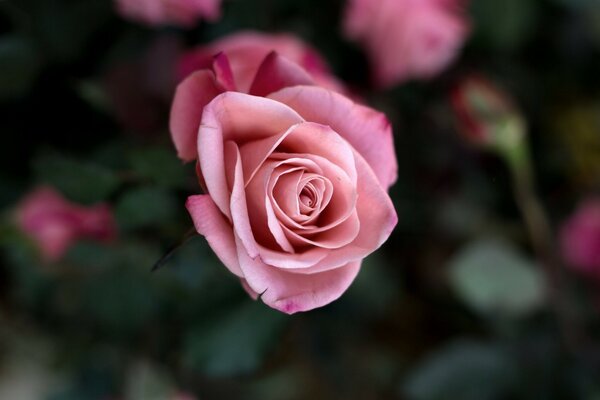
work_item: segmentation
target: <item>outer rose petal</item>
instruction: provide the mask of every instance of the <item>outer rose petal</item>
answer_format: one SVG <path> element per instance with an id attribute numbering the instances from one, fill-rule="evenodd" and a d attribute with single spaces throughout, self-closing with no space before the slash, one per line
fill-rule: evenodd
<path id="1" fill-rule="evenodd" d="M 197 232 L 204 236 L 207 240 L 210 246 L 224 265 L 233 273 L 238 276 L 243 277 L 237 257 L 237 252 L 232 227 L 213 202 L 209 195 L 194 195 L 187 198 L 186 206 L 193 220 Z"/>
<path id="2" fill-rule="evenodd" d="M 262 293 L 261 298 L 265 304 L 288 314 L 309 310 L 323 306 L 337 299 L 350 285 L 358 273 L 362 261 L 356 261 L 325 272 L 310 275 L 293 273 L 264 264 L 260 259 L 251 259 L 242 249 L 238 254 L 241 268 L 248 285 L 255 293 Z"/>
<path id="3" fill-rule="evenodd" d="M 233 75 L 229 61 L 227 57 L 224 53 L 220 53 L 215 55 L 212 66 L 214 72 L 217 80 L 221 85 L 225 91 L 236 91 L 235 79 Z"/>
<path id="4" fill-rule="evenodd" d="M 217 53 L 224 52 L 229 58 L 238 89 L 242 92 L 248 92 L 259 68 L 267 55 L 273 51 L 304 68 L 320 85 L 336 90 L 342 90 L 342 86 L 331 74 L 326 64 L 318 53 L 311 47 L 292 35 L 280 34 L 269 34 L 253 31 L 242 31 L 225 37 L 189 52 L 182 57 L 179 62 L 178 75 L 184 77 L 196 70 L 210 66 L 212 58 Z"/>
<path id="5" fill-rule="evenodd" d="M 202 116 L 202 111 L 205 105 L 209 103 L 214 97 L 223 92 L 223 88 L 218 84 L 212 71 L 207 70 L 203 70 L 194 73 L 178 85 L 174 98 L 171 110 L 170 123 L 171 136 L 179 156 L 183 161 L 191 161 L 197 158 L 197 141 L 198 131 Z"/>
<path id="6" fill-rule="evenodd" d="M 372 109 L 355 103 L 341 95 L 319 87 L 311 86 L 298 86 L 286 88 L 267 96 L 288 105 L 308 121 L 315 122 L 329 126 L 352 145 L 364 158 L 376 174 L 382 186 L 387 189 L 394 183 L 397 177 L 397 167 L 391 127 L 385 115 Z"/>
<path id="7" fill-rule="evenodd" d="M 251 94 L 259 96 L 265 96 L 282 88 L 299 85 L 310 85 L 315 83 L 308 73 L 299 66 L 272 51 L 263 61 L 257 72 L 249 92 Z"/>
<path id="8" fill-rule="evenodd" d="M 283 104 L 266 98 L 253 96 L 235 92 L 227 92 L 218 96 L 205 107 L 202 113 L 202 120 L 198 135 L 198 150 L 200 167 L 209 193 L 221 211 L 227 216 L 231 217 L 229 202 L 230 195 L 225 174 L 224 142 L 231 140 L 239 145 L 249 140 L 259 140 L 286 130 L 292 125 L 304 121 L 295 111 Z"/>

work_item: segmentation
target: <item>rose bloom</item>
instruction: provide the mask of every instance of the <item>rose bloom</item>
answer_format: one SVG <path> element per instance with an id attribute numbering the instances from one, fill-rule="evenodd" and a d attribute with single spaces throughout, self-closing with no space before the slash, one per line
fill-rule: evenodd
<path id="1" fill-rule="evenodd" d="M 62 257 L 71 245 L 79 239 L 89 239 L 101 241 L 111 240 L 116 234 L 116 225 L 112 214 L 107 205 L 102 204 L 86 207 L 71 203 L 65 199 L 53 188 L 44 186 L 37 188 L 27 195 L 19 204 L 16 211 L 16 219 L 18 227 L 37 244 L 44 258 L 48 261 L 55 261 Z"/>
<path id="2" fill-rule="evenodd" d="M 349 39 L 357 42 L 365 48 L 372 65 L 374 82 L 381 87 L 388 87 L 412 79 L 426 79 L 431 78 L 443 71 L 455 58 L 469 31 L 468 24 L 462 11 L 463 0 L 348 0 L 344 22 L 344 33 Z"/>
<path id="3" fill-rule="evenodd" d="M 248 92 L 260 65 L 268 54 L 274 51 L 303 68 L 317 84 L 340 92 L 344 91 L 343 85 L 331 74 L 328 66 L 316 50 L 296 37 L 288 34 L 270 34 L 253 31 L 243 31 L 232 34 L 208 44 L 198 47 L 187 52 L 180 59 L 178 69 L 178 75 L 181 79 L 200 69 L 210 68 L 213 63 L 213 59 L 216 54 L 221 52 L 226 53 L 236 84 L 237 89 L 244 92 Z"/>
<path id="4" fill-rule="evenodd" d="M 563 226 L 560 233 L 562 251 L 564 259 L 568 262 L 570 266 L 579 271 L 590 276 L 600 279 L 600 198 L 596 198 L 587 200 L 580 205 L 572 217 L 570 217 Z"/>
<path id="5" fill-rule="evenodd" d="M 267 305 L 289 314 L 322 306 L 338 298 L 349 286 L 359 271 L 362 259 L 380 246 L 389 236 L 397 221 L 396 213 L 386 191 L 396 179 L 397 169 L 390 124 L 383 114 L 352 101 L 339 93 L 315 85 L 315 79 L 298 65 L 274 52 L 268 54 L 256 69 L 252 54 L 250 64 L 256 75 L 250 80 L 240 58 L 232 67 L 227 51 L 215 57 L 211 68 L 194 72 L 180 84 L 176 92 L 171 115 L 172 136 L 180 156 L 186 160 L 196 159 L 199 181 L 206 194 L 190 196 L 186 204 L 198 232 L 206 237 L 209 244 L 226 267 L 240 278 L 247 291 L 255 298 L 259 296 Z"/>
<path id="6" fill-rule="evenodd" d="M 160 25 L 173 25 L 185 27 L 193 26 L 201 18 L 211 21 L 217 20 L 220 16 L 221 0 L 116 0 L 116 7 L 119 14 L 125 18 L 135 21 L 155 26 Z"/>

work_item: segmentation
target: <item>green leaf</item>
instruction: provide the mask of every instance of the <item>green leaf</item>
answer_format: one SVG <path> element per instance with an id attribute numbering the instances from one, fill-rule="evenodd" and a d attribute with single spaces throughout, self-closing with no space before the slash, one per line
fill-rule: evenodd
<path id="1" fill-rule="evenodd" d="M 135 150 L 130 157 L 130 162 L 133 169 L 142 178 L 161 186 L 178 188 L 185 187 L 186 179 L 186 169 L 182 162 L 176 157 L 174 149 L 168 149 L 160 147 L 153 147 L 151 148 Z"/>
<path id="2" fill-rule="evenodd" d="M 39 40 L 50 57 L 59 62 L 66 62 L 72 60 L 86 50 L 86 45 L 110 17 L 112 12 L 110 3 L 103 0 L 73 1 L 62 0 L 36 0 L 27 9 L 35 25 L 35 30 Z"/>
<path id="3" fill-rule="evenodd" d="M 125 393 L 125 399 L 130 400 L 161 400 L 175 398 L 176 389 L 172 380 L 168 373 L 157 366 L 145 361 L 140 360 L 130 367 L 126 382 Z"/>
<path id="4" fill-rule="evenodd" d="M 544 299 L 544 278 L 538 267 L 522 256 L 508 244 L 494 239 L 482 239 L 469 245 L 458 254 L 450 263 L 450 282 L 455 291 L 464 302 L 475 310 L 483 314 L 505 316 L 521 316 L 536 310 L 542 303 Z"/>
<path id="5" fill-rule="evenodd" d="M 192 290 L 198 289 L 212 277 L 217 269 L 224 269 L 224 267 L 214 254 L 203 237 L 199 235 L 191 239 L 175 250 L 172 256 L 164 266 L 165 272 L 171 275 L 184 286 Z"/>
<path id="6" fill-rule="evenodd" d="M 408 376 L 403 386 L 403 391 L 409 400 L 446 400 L 450 399 L 471 400 L 487 400 L 507 398 L 507 393 L 514 384 L 516 377 L 515 367 L 502 348 L 475 342 L 465 341 L 458 341 L 447 346 L 423 360 Z"/>
<path id="7" fill-rule="evenodd" d="M 118 264 L 120 260 L 116 249 L 110 246 L 100 243 L 88 241 L 80 241 L 70 248 L 66 256 L 67 261 L 71 264 L 77 265 L 85 269 L 107 269 Z"/>
<path id="8" fill-rule="evenodd" d="M 92 203 L 104 200 L 116 189 L 119 184 L 119 180 L 115 173 L 109 169 L 93 163 L 78 160 L 55 153 L 46 153 L 36 158 L 33 163 L 33 168 L 38 181 L 49 184 L 57 188 L 69 198 L 75 201 L 85 203 Z"/>
<path id="9" fill-rule="evenodd" d="M 173 219 L 176 214 L 177 203 L 172 195 L 168 192 L 162 189 L 154 187 L 139 187 L 127 192 L 120 198 L 115 211 L 118 223 L 124 229 L 133 229 L 142 227 L 155 226 L 160 225 Z"/>
<path id="10" fill-rule="evenodd" d="M 279 337 L 287 319 L 285 315 L 270 308 L 259 301 L 246 300 L 240 307 L 229 312 L 224 311 L 221 315 L 212 320 L 198 326 L 192 330 L 185 340 L 184 348 L 185 360 L 188 365 L 210 376 L 228 376 L 249 373 L 257 369 L 270 349 L 279 342 Z"/>
<path id="11" fill-rule="evenodd" d="M 386 261 L 380 254 L 373 254 L 366 258 L 362 263 L 361 270 L 355 281 L 349 289 L 347 294 L 340 299 L 345 302 L 351 302 L 352 312 L 361 312 L 370 317 L 386 314 L 385 313 L 398 297 L 401 288 L 397 279 L 392 275 L 387 267 Z M 377 287 L 377 291 L 372 289 Z"/>
<path id="12" fill-rule="evenodd" d="M 83 306 L 85 311 L 82 315 L 86 315 L 90 320 L 99 325 L 108 333 L 118 336 L 132 334 L 139 331 L 141 327 L 154 317 L 160 309 L 160 298 L 148 281 L 148 275 L 140 275 L 129 269 L 121 268 L 106 273 L 87 282 L 84 292 Z"/>
<path id="13" fill-rule="evenodd" d="M 23 96 L 29 91 L 38 75 L 41 66 L 37 50 L 31 42 L 22 36 L 12 35 L 8 35 L 0 38 L 0 100 Z"/>

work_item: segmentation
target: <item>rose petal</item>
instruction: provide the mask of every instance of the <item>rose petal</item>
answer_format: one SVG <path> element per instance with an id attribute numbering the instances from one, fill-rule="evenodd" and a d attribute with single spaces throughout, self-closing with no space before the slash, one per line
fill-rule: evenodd
<path id="1" fill-rule="evenodd" d="M 303 229 L 307 233 L 314 233 L 321 232 L 335 226 L 346 219 L 352 212 L 356 204 L 357 196 L 356 185 L 344 170 L 337 165 L 322 157 L 311 154 L 301 154 L 273 153 L 272 157 L 282 158 L 287 157 L 294 157 L 294 159 L 303 159 L 311 161 L 320 168 L 319 174 L 325 177 L 332 185 L 332 197 L 327 199 L 328 203 L 326 208 L 320 213 L 320 225 L 315 227 L 309 226 L 295 226 L 299 229 Z"/>
<path id="2" fill-rule="evenodd" d="M 232 227 L 217 207 L 209 195 L 194 195 L 187 198 L 186 206 L 192 218 L 195 227 L 198 233 L 204 236 L 217 256 L 232 273 L 238 276 L 243 277 L 237 256 L 237 251 Z"/>
<path id="3" fill-rule="evenodd" d="M 300 167 L 296 167 L 281 171 L 275 171 L 270 180 L 269 185 L 272 189 L 267 193 L 271 198 L 274 207 L 277 211 L 279 218 L 289 220 L 293 222 L 293 218 L 298 218 L 303 217 L 300 213 L 300 208 L 298 194 L 298 189 L 300 181 L 304 174 L 304 170 Z"/>
<path id="4" fill-rule="evenodd" d="M 298 86 L 286 88 L 267 96 L 288 105 L 308 121 L 330 126 L 336 132 L 353 146 L 364 158 L 373 170 L 382 186 L 387 189 L 394 183 L 397 177 L 397 165 L 394 148 L 391 126 L 385 115 L 367 107 L 357 104 L 340 94 L 315 86 Z"/>
<path id="5" fill-rule="evenodd" d="M 282 231 L 272 225 L 278 221 L 272 213 L 271 205 L 266 203 L 268 199 L 267 192 L 269 183 L 273 176 L 276 169 L 282 167 L 293 168 L 311 168 L 316 169 L 320 168 L 313 162 L 305 159 L 290 158 L 290 159 L 279 161 L 267 161 L 256 175 L 249 183 L 246 189 L 247 208 L 253 212 L 249 214 L 250 223 L 258 243 L 265 247 L 276 248 L 276 243 L 283 249 L 287 251 L 293 251 L 290 247 Z"/>
<path id="6" fill-rule="evenodd" d="M 312 85 L 314 82 L 310 75 L 298 65 L 279 55 L 275 52 L 271 52 L 263 61 L 257 72 L 249 92 L 251 94 L 261 96 L 265 96 L 271 93 L 286 87 L 300 85 Z"/>
<path id="7" fill-rule="evenodd" d="M 212 68 L 217 80 L 221 85 L 225 91 L 236 91 L 236 86 L 234 78 L 228 58 L 225 54 L 221 52 L 216 55 L 213 60 Z"/>
<path id="8" fill-rule="evenodd" d="M 177 86 L 171 110 L 170 123 L 170 128 L 172 139 L 176 148 L 179 158 L 185 161 L 193 161 L 197 156 L 197 137 L 204 106 L 210 102 L 214 97 L 223 92 L 223 90 L 216 81 L 213 72 L 206 70 L 202 70 L 192 74 Z"/>
<path id="9" fill-rule="evenodd" d="M 397 215 L 391 200 L 364 159 L 359 154 L 355 153 L 358 175 L 358 197 L 356 207 L 361 226 L 359 233 L 353 242 L 339 249 L 330 250 L 325 258 L 318 263 L 306 268 L 295 268 L 293 272 L 310 274 L 335 268 L 341 264 L 361 259 L 370 254 L 382 245 L 390 235 L 397 222 Z"/>
<path id="10" fill-rule="evenodd" d="M 338 249 L 354 241 L 359 233 L 360 227 L 360 222 L 356 212 L 352 212 L 344 221 L 326 230 L 313 234 L 308 234 L 305 232 L 295 232 L 289 228 L 284 226 L 283 229 L 292 244 L 296 247 L 310 245 L 317 247 L 328 249 Z"/>
<path id="11" fill-rule="evenodd" d="M 253 177 L 258 169 L 267 158 L 277 149 L 277 152 L 310 154 L 321 157 L 340 167 L 350 178 L 352 182 L 356 182 L 356 174 L 352 149 L 344 139 L 329 127 L 317 123 L 307 122 L 298 122 L 285 130 L 281 130 L 279 134 L 250 142 L 239 147 L 242 155 L 247 182 Z M 283 154 L 282 158 L 287 157 Z"/>
<path id="12" fill-rule="evenodd" d="M 218 207 L 226 215 L 230 218 L 229 201 L 229 193 L 225 173 L 225 164 L 223 148 L 223 142 L 230 140 L 240 145 L 249 140 L 258 140 L 278 134 L 286 130 L 292 125 L 302 121 L 301 117 L 293 110 L 281 103 L 268 99 L 235 92 L 226 92 L 213 99 L 204 109 L 198 136 L 198 152 L 201 169 L 208 191 Z"/>
<path id="13" fill-rule="evenodd" d="M 312 275 L 291 273 L 265 264 L 259 259 L 252 259 L 242 249 L 238 254 L 242 271 L 249 287 L 256 293 L 262 293 L 261 298 L 265 304 L 288 314 L 309 310 L 323 306 L 337 299 L 350 285 L 356 276 L 360 268 L 360 261 L 355 261 L 328 271 Z"/>
<path id="14" fill-rule="evenodd" d="M 230 208 L 233 227 L 237 235 L 240 239 L 249 255 L 254 258 L 259 254 L 256 242 L 249 218 L 244 183 L 244 179 L 240 153 L 237 145 L 232 141 L 226 141 L 225 146 L 226 170 L 229 178 L 231 190 L 230 203 Z"/>

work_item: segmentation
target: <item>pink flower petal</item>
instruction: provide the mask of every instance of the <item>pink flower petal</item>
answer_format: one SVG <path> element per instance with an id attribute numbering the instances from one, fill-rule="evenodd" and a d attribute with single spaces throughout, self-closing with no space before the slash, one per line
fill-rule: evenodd
<path id="1" fill-rule="evenodd" d="M 264 163 L 257 174 L 248 184 L 246 190 L 247 208 L 253 212 L 249 214 L 250 223 L 258 243 L 264 247 L 277 248 L 277 244 L 283 250 L 293 252 L 288 243 L 281 230 L 274 226 L 276 220 L 272 212 L 271 204 L 265 203 L 269 196 L 267 194 L 270 181 L 273 177 L 277 175 L 276 170 L 280 168 L 318 168 L 318 166 L 309 160 L 293 158 L 280 161 L 274 161 L 270 160 Z"/>
<path id="2" fill-rule="evenodd" d="M 171 110 L 170 123 L 171 136 L 179 156 L 183 161 L 191 161 L 197 158 L 197 143 L 198 131 L 202 117 L 203 109 L 214 97 L 223 92 L 223 88 L 220 87 L 215 79 L 213 72 L 206 70 L 202 70 L 194 73 L 178 85 L 174 98 Z"/>
<path id="3" fill-rule="evenodd" d="M 358 196 L 356 208 L 360 223 L 359 233 L 352 243 L 339 249 L 330 250 L 325 258 L 310 267 L 301 267 L 293 272 L 310 274 L 328 270 L 351 261 L 355 261 L 366 257 L 382 245 L 390 235 L 397 222 L 397 216 L 391 200 L 379 183 L 373 172 L 359 154 L 355 153 L 358 175 Z"/>
<path id="4" fill-rule="evenodd" d="M 186 207 L 192 218 L 195 227 L 198 233 L 204 236 L 217 256 L 232 273 L 238 276 L 244 277 L 237 258 L 237 250 L 232 227 L 217 207 L 209 195 L 196 195 L 188 197 Z"/>
<path id="5" fill-rule="evenodd" d="M 242 271 L 249 287 L 256 293 L 262 293 L 261 298 L 266 305 L 291 315 L 296 312 L 306 311 L 323 306 L 337 299 L 350 285 L 356 276 L 360 268 L 360 261 L 352 262 L 334 269 L 316 274 L 296 274 L 267 265 L 259 259 L 251 259 L 242 249 L 238 254 Z"/>
<path id="6" fill-rule="evenodd" d="M 227 57 L 224 53 L 219 53 L 214 57 L 212 67 L 217 80 L 226 91 L 236 91 L 236 86 L 234 78 L 229 61 Z"/>
<path id="7" fill-rule="evenodd" d="M 360 222 L 356 212 L 352 212 L 345 220 L 330 228 L 314 234 L 310 234 L 300 231 L 294 231 L 287 227 L 283 228 L 287 236 L 296 247 L 309 245 L 327 249 L 339 249 L 349 244 L 355 240 L 360 230 Z"/>
<path id="8" fill-rule="evenodd" d="M 355 103 L 340 94 L 315 86 L 295 86 L 297 87 L 286 88 L 271 94 L 268 97 L 286 104 L 295 110 L 304 118 L 309 121 L 329 126 L 343 138 L 349 142 L 364 158 L 373 170 L 382 186 L 387 189 L 394 183 L 397 177 L 397 167 L 391 127 L 385 115 L 367 107 Z"/>
<path id="9" fill-rule="evenodd" d="M 275 52 L 271 52 L 263 61 L 256 74 L 249 93 L 254 95 L 265 96 L 282 88 L 299 85 L 310 85 L 315 83 L 310 75 L 297 64 L 279 55 Z"/>
<path id="10" fill-rule="evenodd" d="M 205 107 L 198 136 L 198 150 L 200 166 L 208 191 L 218 207 L 224 214 L 230 217 L 229 200 L 230 195 L 225 175 L 224 142 L 230 140 L 242 145 L 247 140 L 258 140 L 276 135 L 286 130 L 292 125 L 302 121 L 301 117 L 290 108 L 281 103 L 268 99 L 235 92 L 227 92 L 218 96 Z"/>
<path id="11" fill-rule="evenodd" d="M 231 141 L 226 141 L 225 146 L 226 157 L 229 165 L 234 165 L 233 177 L 230 181 L 232 186 L 230 201 L 230 207 L 233 227 L 240 240 L 251 257 L 256 257 L 259 253 L 253 231 L 250 222 L 246 197 L 241 157 L 237 145 Z"/>

